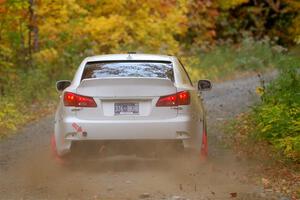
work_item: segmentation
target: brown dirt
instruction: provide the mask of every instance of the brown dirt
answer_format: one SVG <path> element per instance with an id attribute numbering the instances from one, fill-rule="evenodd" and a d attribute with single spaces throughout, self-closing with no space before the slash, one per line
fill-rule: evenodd
<path id="1" fill-rule="evenodd" d="M 134 199 L 193 199 L 197 200 L 202 199 L 281 199 L 280 195 L 264 190 L 260 178 L 251 173 L 251 169 L 256 167 L 256 162 L 238 158 L 233 152 L 219 145 L 223 134 L 223 128 L 219 126 L 223 121 L 245 110 L 259 99 L 254 92 L 259 82 L 255 76 L 241 80 L 235 80 L 215 85 L 213 90 L 204 94 L 208 114 L 209 130 L 209 158 L 206 162 L 200 161 L 198 156 L 192 157 L 182 154 L 170 154 L 166 157 L 142 157 L 118 155 L 107 157 L 96 156 L 78 158 L 70 164 L 62 166 L 55 161 L 50 150 L 50 138 L 53 131 L 53 116 L 49 116 L 23 128 L 18 134 L 0 142 L 0 199 L 101 199 L 105 200 Z"/>

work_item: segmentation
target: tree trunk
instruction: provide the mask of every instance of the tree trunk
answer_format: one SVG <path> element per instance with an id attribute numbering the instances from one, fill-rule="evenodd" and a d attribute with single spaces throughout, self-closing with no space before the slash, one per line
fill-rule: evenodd
<path id="1" fill-rule="evenodd" d="M 29 22 L 28 29 L 29 27 L 28 36 L 28 51 L 30 62 L 31 64 L 32 57 L 32 53 L 38 51 L 39 46 L 38 39 L 38 29 L 37 24 L 36 15 L 34 11 L 35 0 L 29 0 Z"/>

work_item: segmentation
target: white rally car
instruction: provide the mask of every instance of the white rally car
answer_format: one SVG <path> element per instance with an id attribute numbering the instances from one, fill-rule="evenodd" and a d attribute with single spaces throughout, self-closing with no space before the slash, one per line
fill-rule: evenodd
<path id="1" fill-rule="evenodd" d="M 192 83 L 184 67 L 176 57 L 172 56 L 128 53 L 130 54 L 118 54 L 94 56 L 85 58 L 80 65 L 72 81 L 57 81 L 57 90 L 62 92 L 59 104 L 56 112 L 54 137 L 57 155 L 61 156 L 71 151 L 72 142 L 95 141 L 99 142 L 108 141 L 112 142 L 117 141 L 177 141 L 186 148 L 195 148 L 200 147 L 203 132 L 206 132 L 206 125 L 205 112 L 202 104 L 201 91 L 211 89 L 211 83 L 206 80 L 199 80 L 197 88 L 193 87 Z"/>

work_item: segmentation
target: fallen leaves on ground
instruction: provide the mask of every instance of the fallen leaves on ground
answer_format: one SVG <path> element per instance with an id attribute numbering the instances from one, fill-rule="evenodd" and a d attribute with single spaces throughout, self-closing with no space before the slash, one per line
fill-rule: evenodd
<path id="1" fill-rule="evenodd" d="M 266 142 L 262 141 L 258 141 L 251 138 L 249 134 L 254 129 L 251 125 L 251 121 L 247 121 L 247 113 L 242 113 L 236 117 L 234 124 L 228 121 L 224 122 L 226 127 L 230 127 L 227 136 L 222 140 L 226 145 L 231 147 L 236 153 L 238 160 L 246 159 L 250 159 L 257 163 L 256 167 L 255 167 L 249 171 L 250 176 L 248 177 L 248 181 L 252 181 L 257 184 L 261 184 L 266 192 L 270 191 L 283 194 L 289 196 L 293 200 L 300 199 L 300 163 L 288 163 L 280 159 L 280 155 L 273 150 L 270 144 Z"/>

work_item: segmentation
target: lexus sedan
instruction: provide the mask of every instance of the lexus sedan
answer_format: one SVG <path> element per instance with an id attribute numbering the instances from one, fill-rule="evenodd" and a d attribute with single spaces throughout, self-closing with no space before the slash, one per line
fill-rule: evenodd
<path id="1" fill-rule="evenodd" d="M 167 141 L 179 143 L 184 148 L 200 149 L 203 137 L 206 132 L 206 124 L 205 111 L 202 102 L 201 91 L 211 89 L 211 83 L 207 80 L 200 80 L 197 87 L 194 87 L 190 78 L 181 62 L 175 56 L 128 53 L 129 54 L 120 54 L 102 55 L 85 58 L 80 65 L 72 81 L 64 80 L 57 82 L 56 87 L 61 94 L 59 104 L 55 116 L 55 127 L 53 139 L 57 155 L 62 156 L 72 151 L 72 143 L 91 142 L 114 142 L 131 141 L 138 142 Z"/>

